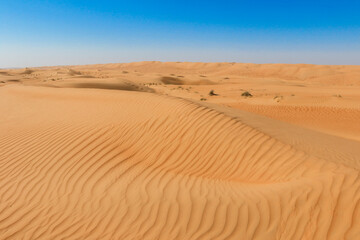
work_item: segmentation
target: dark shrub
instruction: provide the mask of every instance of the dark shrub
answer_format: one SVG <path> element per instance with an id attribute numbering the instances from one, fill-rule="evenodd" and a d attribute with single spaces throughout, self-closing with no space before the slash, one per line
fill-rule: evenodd
<path id="1" fill-rule="evenodd" d="M 248 97 L 252 97 L 253 95 L 247 91 L 246 91 L 242 93 L 241 96 Z"/>

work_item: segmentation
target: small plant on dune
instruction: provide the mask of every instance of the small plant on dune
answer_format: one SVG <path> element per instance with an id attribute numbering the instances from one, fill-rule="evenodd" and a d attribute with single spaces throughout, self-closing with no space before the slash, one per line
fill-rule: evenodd
<path id="1" fill-rule="evenodd" d="M 224 80 L 229 80 L 230 78 L 229 77 L 225 77 Z"/>
<path id="2" fill-rule="evenodd" d="M 241 96 L 246 97 L 252 97 L 253 96 L 250 92 L 246 91 L 242 93 Z"/>
<path id="3" fill-rule="evenodd" d="M 219 94 L 214 93 L 214 90 L 211 90 L 209 93 L 210 96 L 217 96 Z"/>
<path id="4" fill-rule="evenodd" d="M 204 98 L 199 99 L 202 101 L 206 101 L 208 99 Z"/>
<path id="5" fill-rule="evenodd" d="M 124 74 L 130 73 L 127 71 L 122 71 L 123 75 Z"/>

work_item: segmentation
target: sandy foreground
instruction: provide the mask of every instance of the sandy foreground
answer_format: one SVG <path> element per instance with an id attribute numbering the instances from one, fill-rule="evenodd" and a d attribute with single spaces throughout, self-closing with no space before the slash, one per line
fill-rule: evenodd
<path id="1" fill-rule="evenodd" d="M 0 69 L 0 239 L 285 239 L 360 239 L 360 66 L 331 66 L 309 65 L 219 63 L 185 63 L 140 62 L 136 63 L 33 68 L 29 69 Z M 241 96 L 246 91 L 253 96 Z M 208 95 L 211 90 L 217 95 Z"/>

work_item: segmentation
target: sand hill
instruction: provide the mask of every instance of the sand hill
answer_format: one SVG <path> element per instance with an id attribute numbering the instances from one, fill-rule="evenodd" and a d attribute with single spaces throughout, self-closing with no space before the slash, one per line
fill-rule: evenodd
<path id="1" fill-rule="evenodd" d="M 26 69 L 1 69 L 0 74 L 0 152 L 0 239 L 300 239 L 360 239 L 360 66 L 331 66 L 270 64 L 137 62 L 139 63 L 49 67 Z"/>

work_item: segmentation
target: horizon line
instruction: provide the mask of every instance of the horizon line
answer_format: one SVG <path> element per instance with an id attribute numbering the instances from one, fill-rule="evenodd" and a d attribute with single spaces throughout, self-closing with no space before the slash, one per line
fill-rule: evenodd
<path id="1" fill-rule="evenodd" d="M 169 61 L 147 60 L 146 61 L 142 61 L 120 62 L 100 63 L 78 64 L 71 64 L 49 65 L 33 66 L 15 67 L 0 67 L 1 70 L 12 69 L 16 69 L 37 68 L 58 67 L 84 66 L 99 65 L 120 64 L 144 63 L 202 63 L 206 64 L 211 63 L 235 64 L 243 64 L 264 65 L 304 65 L 325 66 L 360 66 L 360 65 L 354 64 L 323 64 L 301 63 L 284 63 L 280 62 L 270 63 L 265 63 L 243 62 L 230 62 L 218 61 L 220 62 L 214 61 L 208 61 L 204 62 L 198 61 Z"/>

